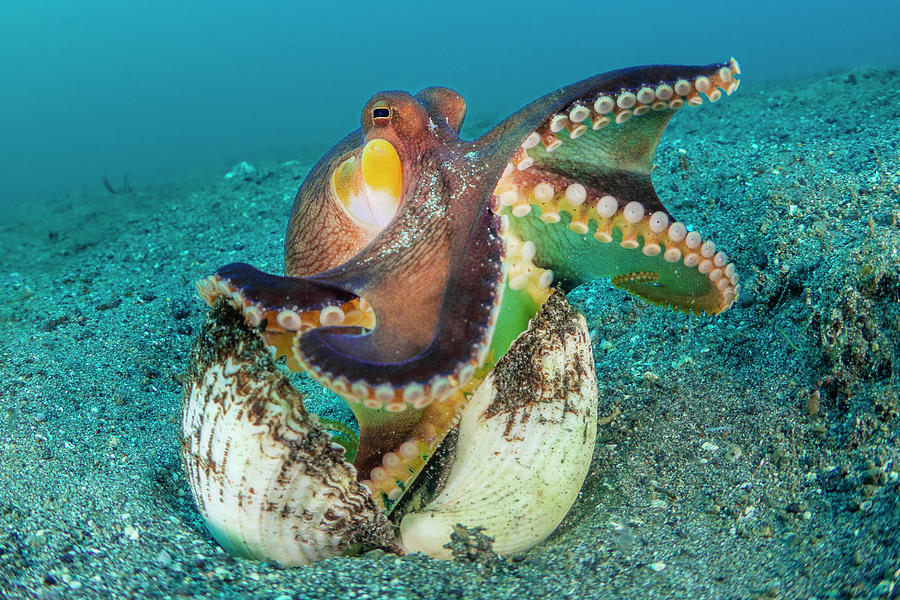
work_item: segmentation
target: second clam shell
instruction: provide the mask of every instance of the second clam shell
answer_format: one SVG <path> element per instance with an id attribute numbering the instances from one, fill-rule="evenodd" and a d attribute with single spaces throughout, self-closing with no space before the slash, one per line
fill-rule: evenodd
<path id="1" fill-rule="evenodd" d="M 590 340 L 584 317 L 571 307 L 560 292 L 554 293 L 473 395 L 460 420 L 454 461 L 442 490 L 422 510 L 405 514 L 400 525 L 400 544 L 407 552 L 419 551 L 437 558 L 451 559 L 451 551 L 445 547 L 457 523 L 467 527 L 483 527 L 486 534 L 494 539 L 492 549 L 499 554 L 512 554 L 529 549 L 547 538 L 558 526 L 574 502 L 589 469 L 596 436 L 598 394 Z"/>

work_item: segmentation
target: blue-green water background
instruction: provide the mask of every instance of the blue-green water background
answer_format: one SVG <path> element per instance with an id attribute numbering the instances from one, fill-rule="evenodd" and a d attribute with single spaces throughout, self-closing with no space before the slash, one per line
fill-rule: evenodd
<path id="1" fill-rule="evenodd" d="M 383 2 L 219 1 L 52 1 L 0 2 L 0 205 L 100 189 L 104 175 L 118 185 L 126 173 L 136 185 L 201 169 L 223 170 L 240 159 L 313 159 L 358 123 L 359 110 L 373 92 L 384 89 L 416 90 L 429 85 L 447 85 L 464 93 L 472 116 L 501 118 L 525 103 L 564 84 L 622 66 L 652 63 L 704 64 L 737 56 L 745 70 L 745 86 L 761 80 L 789 80 L 863 64 L 900 65 L 897 25 L 900 21 L 900 2 L 884 0 L 833 1 L 679 2 L 542 2 L 532 1 Z"/>

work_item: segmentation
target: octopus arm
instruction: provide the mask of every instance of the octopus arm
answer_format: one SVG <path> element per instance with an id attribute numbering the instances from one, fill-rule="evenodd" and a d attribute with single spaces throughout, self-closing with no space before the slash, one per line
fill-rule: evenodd
<path id="1" fill-rule="evenodd" d="M 299 362 L 332 389 L 346 384 L 351 401 L 388 406 L 425 406 L 435 399 L 442 398 L 467 383 L 484 360 L 490 342 L 503 287 L 502 241 L 500 235 L 501 219 L 490 211 L 476 210 L 485 191 L 473 186 L 468 199 L 458 186 L 447 206 L 446 218 L 422 219 L 416 212 L 437 206 L 427 201 L 428 194 L 439 194 L 446 201 L 450 190 L 438 181 L 435 189 L 420 191 L 423 198 L 385 229 L 378 241 L 340 269 L 319 275 L 318 279 L 355 292 L 373 307 L 376 325 L 372 330 L 356 334 L 322 327 L 297 338 L 294 351 Z M 451 214 L 471 210 L 471 215 Z"/>
<path id="2" fill-rule="evenodd" d="M 597 278 L 609 278 L 614 285 L 652 302 L 679 310 L 717 314 L 732 304 L 739 291 L 734 267 L 711 241 L 687 230 L 665 207 L 654 190 L 650 176 L 653 156 L 667 122 L 679 108 L 703 104 L 702 95 L 712 102 L 737 88 L 739 70 L 735 61 L 704 66 L 648 66 L 616 71 L 591 78 L 554 92 L 521 110 L 484 138 L 492 144 L 517 143 L 508 166 L 496 187 L 497 211 L 511 219 L 506 237 L 510 245 L 532 244 L 529 260 L 517 269 L 521 272 L 552 272 L 554 281 L 567 288 Z"/>

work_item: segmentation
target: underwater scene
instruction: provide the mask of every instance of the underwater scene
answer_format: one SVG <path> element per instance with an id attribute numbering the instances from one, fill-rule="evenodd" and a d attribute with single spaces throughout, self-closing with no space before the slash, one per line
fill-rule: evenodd
<path id="1" fill-rule="evenodd" d="M 900 153 L 900 4 L 879 1 L 560 5 L 536 2 L 389 3 L 71 2 L 51 0 L 4 6 L 0 23 L 0 190 L 0 600 L 190 598 L 233 599 L 883 599 L 900 598 Z"/>

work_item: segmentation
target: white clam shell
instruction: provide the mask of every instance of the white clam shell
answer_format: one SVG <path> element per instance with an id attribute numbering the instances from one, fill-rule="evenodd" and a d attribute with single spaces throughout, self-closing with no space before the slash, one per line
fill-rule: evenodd
<path id="1" fill-rule="evenodd" d="M 355 543 L 384 544 L 390 537 L 390 526 L 369 495 L 368 490 L 357 482 L 355 468 L 343 460 L 343 451 L 304 409 L 301 395 L 276 368 L 258 335 L 244 328 L 235 312 L 219 305 L 210 318 L 195 350 L 183 401 L 182 457 L 194 498 L 212 535 L 228 551 L 239 556 L 276 561 L 285 566 L 299 565 L 334 556 Z"/>
<path id="2" fill-rule="evenodd" d="M 597 431 L 597 387 L 589 336 L 584 318 L 567 304 L 563 295 L 556 291 L 475 392 L 461 418 L 455 459 L 443 490 L 420 511 L 407 513 L 400 523 L 400 544 L 407 552 L 419 551 L 436 558 L 451 558 L 450 550 L 445 548 L 455 525 L 485 528 L 485 534 L 494 538 L 493 550 L 501 555 L 524 551 L 543 541 L 553 532 L 573 504 L 588 471 Z"/>

